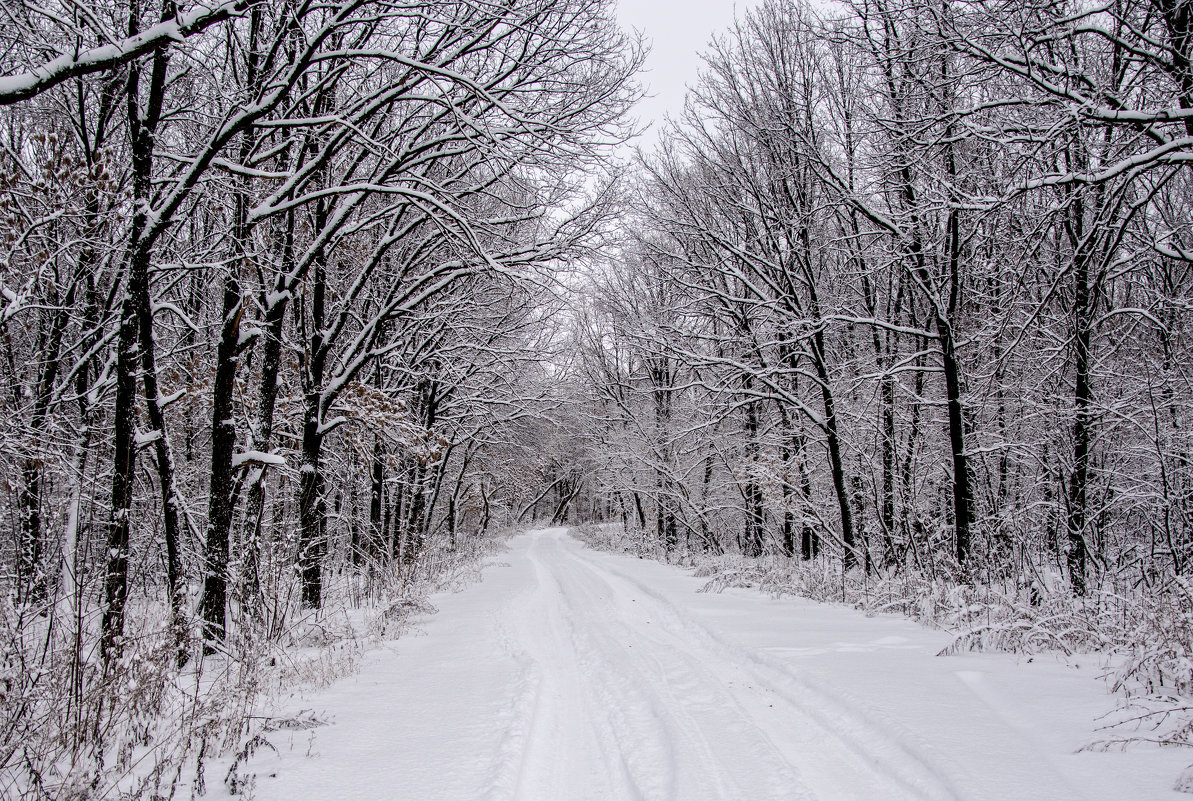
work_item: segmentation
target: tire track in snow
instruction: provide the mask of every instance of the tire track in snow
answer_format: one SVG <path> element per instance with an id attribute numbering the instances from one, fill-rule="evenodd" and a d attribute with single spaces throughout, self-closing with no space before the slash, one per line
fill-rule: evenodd
<path id="1" fill-rule="evenodd" d="M 642 598 L 654 619 L 668 621 L 670 646 L 678 651 L 687 650 L 692 659 L 708 666 L 709 681 L 736 688 L 737 706 L 746 718 L 759 719 L 756 724 L 817 796 L 827 801 L 848 798 L 921 799 L 925 801 L 953 801 L 962 797 L 938 768 L 908 746 L 902 732 L 889 732 L 863 712 L 858 704 L 839 694 L 830 695 L 763 654 L 753 653 L 728 642 L 686 614 L 665 597 L 635 579 L 590 558 L 574 540 L 553 537 L 555 544 L 576 566 L 608 582 L 610 596 L 617 597 L 625 589 Z"/>
<path id="2" fill-rule="evenodd" d="M 538 533 L 517 555 L 528 586 L 493 613 L 499 640 L 521 669 L 508 709 L 509 728 L 493 766 L 488 801 L 713 801 L 838 801 L 881 798 L 885 801 L 951 801 L 986 797 L 979 786 L 962 795 L 954 784 L 965 772 L 895 721 L 882 718 L 840 689 L 826 687 L 775 655 L 737 645 L 642 580 L 617 568 L 612 559 L 588 550 L 560 530 Z M 1058 786 L 1057 799 L 1075 798 Z"/>
<path id="3" fill-rule="evenodd" d="M 700 798 L 727 799 L 788 799 L 804 801 L 812 798 L 798 773 L 740 707 L 729 690 L 684 647 L 652 633 L 608 583 L 589 570 L 582 562 L 573 562 L 556 548 L 552 553 L 561 585 L 561 601 L 566 604 L 584 642 L 576 643 L 600 669 L 593 676 L 606 677 L 610 684 L 637 687 L 661 722 L 659 735 L 672 751 L 672 765 L 648 797 L 682 800 Z"/>
<path id="4" fill-rule="evenodd" d="M 946 758 L 934 754 L 931 759 L 912 746 L 920 738 L 891 720 L 879 720 L 862 704 L 839 690 L 829 690 L 811 678 L 796 672 L 791 665 L 766 653 L 741 647 L 700 623 L 669 599 L 649 586 L 604 562 L 584 558 L 589 552 L 573 540 L 572 549 L 578 559 L 615 578 L 652 601 L 661 615 L 665 615 L 678 628 L 688 632 L 715 656 L 744 668 L 764 686 L 776 692 L 794 712 L 805 716 L 842 747 L 854 752 L 859 759 L 872 761 L 874 767 L 916 798 L 944 801 L 991 797 L 985 787 L 959 789 L 952 777 L 963 778 L 966 772 Z M 1047 775 L 1047 789 L 1040 788 L 1052 801 L 1079 801 L 1084 797 L 1059 772 L 1051 760 L 1041 759 L 1032 748 L 1021 752 L 1020 757 L 1035 764 L 1037 781 Z M 985 702 L 1026 744 L 1033 741 L 1026 727 L 1009 719 L 1000 708 L 961 675 L 962 682 Z"/>
<path id="5" fill-rule="evenodd" d="M 882 798 L 891 801 L 951 801 L 959 796 L 925 759 L 839 698 L 830 698 L 758 656 L 725 643 L 649 587 L 587 556 L 579 544 L 557 531 L 539 534 L 524 551 L 535 575 L 535 588 L 509 604 L 502 614 L 513 652 L 529 663 L 520 697 L 524 713 L 510 740 L 519 750 L 517 757 L 506 751 L 508 792 L 498 797 L 526 801 L 591 798 L 681 801 L 746 799 L 796 801 Z"/>
<path id="6" fill-rule="evenodd" d="M 1161 782 L 1146 794 L 1088 755 L 1066 760 L 1075 729 L 1049 705 L 1060 696 L 1082 704 L 1088 694 L 1069 690 L 1068 674 L 1044 671 L 1051 684 L 1023 686 L 1034 678 L 993 670 L 999 660 L 922 661 L 925 654 L 906 654 L 898 659 L 812 658 L 831 651 L 838 629 L 867 644 L 892 627 L 810 606 L 806 619 L 783 621 L 795 608 L 742 598 L 687 597 L 688 582 L 657 565 L 594 552 L 557 530 L 517 537 L 507 560 L 478 586 L 437 601 L 442 613 L 426 623 L 427 637 L 408 638 L 374 656 L 358 678 L 326 689 L 300 703 L 335 710 L 336 725 L 319 730 L 319 757 L 283 748 L 255 758 L 259 798 L 273 799 L 348 797 L 376 801 L 783 801 L 970 801 L 1112 799 L 1167 796 Z M 912 675 L 923 680 L 905 688 L 890 681 Z M 754 642 L 816 647 L 758 648 Z M 1039 703 L 1061 720 L 1035 715 Z M 972 664 L 990 672 L 956 670 Z"/>
<path id="7" fill-rule="evenodd" d="M 508 702 L 501 716 L 505 723 L 505 732 L 494 755 L 488 774 L 487 789 L 484 796 L 485 801 L 515 801 L 521 761 L 537 707 L 540 678 L 535 661 L 519 646 L 517 636 L 510 631 L 509 623 L 518 618 L 511 610 L 525 604 L 525 598 L 535 591 L 536 584 L 521 591 L 512 599 L 504 603 L 500 609 L 490 611 L 489 616 L 498 648 L 510 657 L 517 666 L 517 675 Z"/>
<path id="8" fill-rule="evenodd" d="M 494 801 L 513 799 L 520 801 L 581 801 L 585 799 L 630 799 L 640 801 L 655 797 L 638 787 L 639 778 L 649 784 L 652 772 L 635 771 L 633 762 L 641 759 L 642 753 L 625 753 L 609 746 L 618 742 L 608 723 L 593 711 L 604 704 L 584 676 L 586 670 L 574 642 L 574 631 L 559 602 L 561 589 L 553 573 L 532 557 L 534 585 L 507 604 L 499 613 L 499 636 L 503 649 L 521 665 L 520 678 L 509 715 L 509 729 L 495 764 L 496 781 L 488 797 Z M 636 697 L 622 700 L 618 707 L 631 714 L 648 708 L 649 699 Z M 639 740 L 661 744 L 665 740 L 652 730 Z M 658 760 L 651 760 L 652 768 L 659 768 Z"/>

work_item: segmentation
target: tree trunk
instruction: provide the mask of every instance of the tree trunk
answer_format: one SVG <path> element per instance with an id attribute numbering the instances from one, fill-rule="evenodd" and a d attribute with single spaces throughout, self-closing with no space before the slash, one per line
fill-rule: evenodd
<path id="1" fill-rule="evenodd" d="M 380 437 L 375 435 L 370 471 L 370 495 L 369 540 L 366 546 L 371 557 L 376 558 L 382 553 L 384 538 L 382 514 L 384 506 L 384 465 L 385 449 Z"/>
<path id="2" fill-rule="evenodd" d="M 147 280 L 137 282 L 136 312 L 138 317 L 139 342 L 142 365 L 142 381 L 148 420 L 154 431 L 155 457 L 161 495 L 167 567 L 167 589 L 171 613 L 171 624 L 179 665 L 185 661 L 187 632 L 185 585 L 181 564 L 180 545 L 181 530 L 179 509 L 180 503 L 175 484 L 176 479 L 174 459 L 161 406 L 156 367 L 152 309 Z"/>
<path id="3" fill-rule="evenodd" d="M 243 307 L 239 284 L 235 276 L 236 266 L 230 266 L 224 284 L 222 308 L 222 327 L 216 355 L 216 371 L 213 387 L 211 475 L 205 550 L 204 579 L 201 606 L 204 640 L 209 643 L 223 642 L 226 631 L 227 586 L 230 551 L 229 535 L 232 513 L 233 470 L 232 466 L 236 437 L 233 410 L 239 331 Z"/>
<path id="4" fill-rule="evenodd" d="M 846 571 L 857 565 L 858 560 L 851 498 L 841 448 L 835 399 L 829 381 L 829 376 L 824 353 L 823 333 L 818 329 L 813 336 L 813 361 L 820 386 L 825 417 L 825 431 L 831 474 L 835 493 L 837 497 L 841 524 L 841 534 L 844 547 L 843 562 Z"/>
<path id="5" fill-rule="evenodd" d="M 102 621 L 101 654 L 105 662 L 118 658 L 121 652 L 128 584 L 129 540 L 133 477 L 135 462 L 135 411 L 137 348 L 136 317 L 132 299 L 133 288 L 128 286 L 121 306 L 115 372 L 115 395 L 113 419 L 113 475 L 107 537 L 107 559 L 104 582 L 104 612 Z"/>
<path id="6" fill-rule="evenodd" d="M 744 510 L 744 521 L 741 549 L 743 555 L 749 557 L 760 557 L 763 552 L 764 522 L 761 489 L 758 484 L 756 473 L 759 446 L 757 441 L 759 424 L 757 402 L 749 399 L 746 403 L 746 455 L 749 473 L 743 488 Z M 749 392 L 752 382 L 747 376 L 745 389 Z"/>
<path id="7" fill-rule="evenodd" d="M 323 491 L 322 475 L 320 468 L 322 437 L 318 430 L 318 393 L 314 392 L 314 398 L 308 397 L 305 409 L 298 497 L 300 525 L 300 534 L 298 552 L 298 570 L 300 575 L 302 604 L 305 608 L 317 609 L 321 607 L 322 599 L 321 564 L 324 544 L 322 540 L 321 502 Z"/>
<path id="8" fill-rule="evenodd" d="M 322 417 L 322 392 L 327 353 L 323 337 L 325 309 L 326 275 L 324 265 L 320 262 L 315 265 L 311 290 L 311 330 L 304 359 L 306 366 L 304 377 L 304 412 L 298 501 L 299 505 L 300 533 L 297 560 L 301 583 L 302 604 L 307 608 L 318 609 L 322 603 L 321 565 L 324 551 L 322 516 L 323 481 L 321 471 L 321 457 L 323 434 L 320 426 Z"/>
<path id="9" fill-rule="evenodd" d="M 1091 437 L 1091 409 L 1092 393 L 1090 369 L 1092 305 L 1088 254 L 1082 242 L 1078 247 L 1074 260 L 1074 367 L 1075 371 L 1073 441 L 1073 469 L 1069 490 L 1069 505 L 1067 521 L 1068 547 L 1066 558 L 1073 593 L 1080 597 L 1087 593 L 1087 559 L 1086 526 L 1087 494 Z M 1078 202 L 1075 209 L 1075 239 L 1080 241 L 1082 205 Z"/>
<path id="10" fill-rule="evenodd" d="M 945 320 L 937 320 L 942 353 L 947 395 L 950 445 L 952 450 L 953 510 L 955 537 L 955 557 L 960 569 L 965 572 L 971 548 L 971 524 L 973 513 L 973 493 L 969 467 L 965 450 L 964 423 L 960 398 L 960 368 L 955 355 L 951 329 Z"/>
<path id="11" fill-rule="evenodd" d="M 130 522 L 135 463 L 135 404 L 138 343 L 142 337 L 140 306 L 148 308 L 150 251 L 141 241 L 148 221 L 155 134 L 162 110 L 168 53 L 164 46 L 153 54 L 148 97 L 143 113 L 140 103 L 141 62 L 133 61 L 129 67 L 126 96 L 131 145 L 133 215 L 130 231 L 125 294 L 121 304 L 116 371 L 116 392 L 114 414 L 114 459 L 104 596 L 105 607 L 101 627 L 101 653 L 105 660 L 119 656 L 127 601 Z M 134 3 L 129 10 L 129 36 L 136 35 L 141 22 Z M 145 362 L 152 365 L 152 336 L 145 345 L 150 353 Z M 163 486 L 163 493 L 173 494 L 172 481 Z M 159 436 L 164 438 L 166 431 L 159 429 Z"/>
<path id="12" fill-rule="evenodd" d="M 27 579 L 28 583 L 19 597 L 30 603 L 39 604 L 46 600 L 48 592 L 48 577 L 43 564 L 44 543 L 42 529 L 43 461 L 37 453 L 28 453 L 21 464 L 22 488 L 18 495 L 21 538 L 20 551 L 18 555 L 19 577 Z M 39 353 L 41 357 L 34 390 L 34 403 L 30 420 L 30 429 L 37 435 L 44 431 L 46 420 L 59 367 L 62 339 L 67 320 L 67 310 L 72 306 L 78 277 L 76 276 L 62 301 L 55 304 L 55 298 L 51 295 L 50 304 L 59 306 L 51 312 L 48 332 L 43 327 L 43 336 L 39 337 Z"/>

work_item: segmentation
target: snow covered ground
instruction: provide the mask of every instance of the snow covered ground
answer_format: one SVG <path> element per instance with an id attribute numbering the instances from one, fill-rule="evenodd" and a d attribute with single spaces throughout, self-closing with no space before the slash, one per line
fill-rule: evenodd
<path id="1" fill-rule="evenodd" d="M 1187 798 L 1169 789 L 1190 758 L 1189 752 L 1143 748 L 1111 753 L 1075 752 L 1094 737 L 1095 718 L 1112 706 L 1093 659 L 1080 667 L 1056 658 L 976 654 L 936 657 L 951 638 L 896 617 L 868 618 L 850 609 L 766 596 L 746 589 L 698 595 L 702 581 L 668 565 L 590 551 L 559 528 L 520 535 L 480 584 L 432 599 L 440 610 L 414 633 L 373 652 L 358 675 L 293 702 L 290 713 L 313 709 L 328 725 L 275 732 L 268 736 L 278 752 L 261 748 L 245 768 L 255 774 L 255 799 L 324 799 L 581 801 L 585 799 L 703 801 L 964 799 L 968 801 L 1076 800 L 1137 801 Z"/>

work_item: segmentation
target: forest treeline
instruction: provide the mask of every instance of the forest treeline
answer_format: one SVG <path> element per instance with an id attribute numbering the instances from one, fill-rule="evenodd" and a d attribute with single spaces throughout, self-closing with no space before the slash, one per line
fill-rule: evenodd
<path id="1" fill-rule="evenodd" d="M 320 607 L 392 596 L 458 539 L 508 525 L 533 498 L 548 405 L 542 362 L 552 346 L 553 272 L 592 251 L 614 210 L 607 156 L 628 132 L 622 117 L 635 98 L 641 46 L 617 27 L 607 0 L 373 2 L 369 0 L 18 2 L 0 3 L 0 230 L 0 334 L 3 633 L 0 661 L 0 797 L 85 797 L 177 786 L 152 728 L 204 653 L 218 656 L 231 683 L 252 684 L 262 655 Z M 136 774 L 137 748 L 159 754 L 151 784 L 131 788 L 117 777 Z M 179 723 L 165 736 L 191 738 L 176 753 L 219 749 Z M 192 697 L 194 726 L 213 726 L 201 704 Z"/>
<path id="2" fill-rule="evenodd" d="M 606 446 L 592 452 L 592 469 L 617 502 L 604 508 L 669 552 L 709 550 L 836 560 L 844 569 L 887 575 L 905 570 L 957 583 L 1008 581 L 1026 593 L 1131 594 L 1161 585 L 1184 591 L 1193 551 L 1193 486 L 1189 307 L 1193 285 L 1193 30 L 1186 0 L 1113 0 L 1106 3 L 857 1 L 829 6 L 767 0 L 714 40 L 683 116 L 667 127 L 657 151 L 644 156 L 631 240 L 595 274 L 578 325 L 583 381 L 597 392 L 587 423 Z"/>
<path id="3" fill-rule="evenodd" d="M 1193 342 L 1190 338 L 1193 262 L 1193 4 L 1186 0 L 965 0 L 857 0 L 834 4 L 764 0 L 713 40 L 682 115 L 661 131 L 658 148 L 641 156 L 625 242 L 594 268 L 575 316 L 577 424 L 586 434 L 580 495 L 587 515 L 618 525 L 582 530 L 589 543 L 694 566 L 709 590 L 740 586 L 851 604 L 873 613 L 899 612 L 957 636 L 945 654 L 968 649 L 1105 654 L 1105 684 L 1119 697 L 1089 748 L 1119 748 L 1136 741 L 1187 746 L 1193 742 L 1193 427 Z M 1192 769 L 1175 786 L 1188 790 Z"/>

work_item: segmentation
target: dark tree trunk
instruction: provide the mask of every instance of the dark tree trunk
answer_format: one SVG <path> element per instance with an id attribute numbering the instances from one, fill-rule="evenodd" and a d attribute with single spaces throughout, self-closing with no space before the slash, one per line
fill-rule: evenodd
<path id="1" fill-rule="evenodd" d="M 130 285 L 133 289 L 133 301 L 137 317 L 143 388 L 149 422 L 153 428 L 156 464 L 162 501 L 163 523 L 167 562 L 167 584 L 174 640 L 180 665 L 186 658 L 185 642 L 187 635 L 184 580 L 181 568 L 179 498 L 175 486 L 175 464 L 161 405 L 156 366 L 156 345 L 153 327 L 153 313 L 148 274 L 150 254 L 145 244 L 139 242 L 132 261 L 132 271 L 137 277 Z M 134 163 L 141 162 L 134 170 L 144 182 L 143 189 L 134 192 L 148 201 L 155 133 L 161 113 L 167 66 L 167 50 L 160 49 L 154 54 L 147 111 L 145 117 L 134 128 L 139 145 L 134 145 Z"/>
<path id="2" fill-rule="evenodd" d="M 412 564 L 421 553 L 424 541 L 423 523 L 426 509 L 426 465 L 417 459 L 414 463 L 408 484 L 410 495 L 406 508 L 402 554 L 404 563 Z"/>
<path id="3" fill-rule="evenodd" d="M 449 549 L 454 550 L 457 544 L 457 530 L 459 523 L 457 518 L 461 495 L 465 490 L 465 486 L 467 470 L 475 453 L 476 443 L 470 443 L 461 461 L 460 467 L 452 486 L 452 490 L 449 496 L 449 504 L 447 514 L 447 521 Z M 468 513 L 467 508 L 464 513 L 464 519 L 467 519 Z M 446 456 L 444 461 L 446 465 Z"/>
<path id="4" fill-rule="evenodd" d="M 213 387 L 211 475 L 205 550 L 204 580 L 201 607 L 204 640 L 211 643 L 223 641 L 225 635 L 228 570 L 230 552 L 229 534 L 232 515 L 233 477 L 232 462 L 236 438 L 233 410 L 235 380 L 238 364 L 237 350 L 243 305 L 235 266 L 230 266 L 224 282 L 222 309 L 223 324 L 216 354 L 216 371 Z"/>
<path id="5" fill-rule="evenodd" d="M 746 452 L 750 473 L 742 490 L 744 502 L 744 522 L 741 549 L 744 556 L 757 557 L 763 554 L 764 522 L 762 504 L 762 493 L 757 481 L 755 468 L 758 457 L 758 430 L 759 426 L 757 402 L 749 399 L 746 403 Z M 747 377 L 746 384 L 747 392 L 751 387 L 751 382 Z"/>
<path id="6" fill-rule="evenodd" d="M 298 552 L 298 567 L 302 590 L 301 594 L 304 607 L 318 609 L 322 603 L 321 565 L 323 556 L 321 501 L 323 492 L 322 474 L 320 469 L 322 437 L 318 430 L 318 392 L 314 399 L 308 398 L 305 410 L 299 483 L 299 504 L 300 534 Z"/>
<path id="7" fill-rule="evenodd" d="M 917 340 L 916 345 L 918 352 L 915 360 L 914 385 L 913 397 L 911 401 L 911 418 L 909 424 L 905 450 L 900 468 L 900 482 L 903 512 L 900 520 L 907 546 L 914 558 L 918 552 L 914 540 L 916 527 L 913 523 L 914 513 L 913 484 L 913 468 L 920 435 L 920 427 L 922 408 L 920 401 L 925 389 L 925 373 L 924 369 L 926 344 Z M 912 325 L 917 325 L 913 318 Z"/>
<path id="8" fill-rule="evenodd" d="M 646 531 L 646 518 L 640 495 L 636 490 L 633 494 L 634 503 L 637 514 L 640 530 L 644 532 Z"/>
<path id="9" fill-rule="evenodd" d="M 166 548 L 167 578 L 172 629 L 179 663 L 185 662 L 187 630 L 185 589 L 181 563 L 180 546 L 181 531 L 178 495 L 175 486 L 175 464 L 161 403 L 156 371 L 152 308 L 147 281 L 138 283 L 138 295 L 136 302 L 143 376 L 142 381 L 148 419 L 155 435 L 154 446 L 163 514 L 163 530 Z"/>
<path id="10" fill-rule="evenodd" d="M 21 537 L 20 550 L 18 555 L 19 575 L 29 581 L 20 596 L 29 603 L 41 604 L 47 599 L 49 578 L 43 564 L 44 545 L 42 529 L 43 461 L 36 453 L 28 453 L 21 464 L 22 488 L 18 495 Z M 51 296 L 49 305 L 58 307 L 50 313 L 49 327 L 39 339 L 38 353 L 41 357 L 37 374 L 30 428 L 38 436 L 44 431 L 54 387 L 60 364 L 61 345 L 67 320 L 67 310 L 73 306 L 76 286 L 80 276 L 75 276 L 62 302 Z"/>
<path id="11" fill-rule="evenodd" d="M 955 532 L 955 556 L 963 581 L 968 579 L 969 567 L 968 563 L 972 545 L 971 529 L 975 514 L 975 500 L 971 468 L 965 448 L 966 426 L 961 400 L 962 382 L 960 364 L 955 350 L 956 346 L 953 324 L 961 309 L 961 242 L 959 201 L 955 189 L 949 188 L 950 206 L 947 219 L 948 251 L 947 255 L 949 296 L 946 318 L 937 315 L 936 326 L 940 341 L 945 376 L 950 438 L 953 460 L 953 505 Z M 946 129 L 945 163 L 946 171 L 951 187 L 957 174 L 950 124 Z M 942 76 L 946 90 L 945 103 L 949 102 L 948 63 L 946 59 L 942 64 Z"/>
<path id="12" fill-rule="evenodd" d="M 895 454 L 896 440 L 894 406 L 895 395 L 893 378 L 885 375 L 881 382 L 882 461 L 882 479 L 880 521 L 883 530 L 884 562 L 891 563 L 896 557 L 893 536 L 896 521 L 895 500 Z"/>
<path id="13" fill-rule="evenodd" d="M 387 507 L 387 515 L 391 525 L 389 525 L 391 558 L 395 560 L 403 560 L 405 543 L 404 532 L 404 507 L 406 502 L 407 486 L 406 478 L 409 470 L 407 466 L 408 459 L 403 459 L 399 467 L 398 476 L 399 480 L 392 492 L 393 502 L 391 506 Z"/>
<path id="14" fill-rule="evenodd" d="M 569 475 L 557 482 L 557 501 L 555 510 L 552 516 L 552 525 L 564 525 L 568 523 L 570 516 L 571 503 L 579 493 L 581 488 L 580 477 Z M 656 513 L 661 517 L 663 513 L 661 503 L 656 505 Z M 661 522 L 659 531 L 661 535 Z"/>
<path id="15" fill-rule="evenodd" d="M 366 547 L 371 555 L 375 558 L 381 554 L 384 541 L 383 522 L 382 518 L 384 505 L 384 467 L 385 449 L 380 437 L 375 435 L 370 474 L 370 494 L 369 541 Z"/>
<path id="16" fill-rule="evenodd" d="M 784 438 L 780 445 L 780 458 L 782 466 L 781 491 L 783 510 L 783 519 L 781 535 L 781 549 L 784 556 L 790 558 L 795 555 L 794 514 L 792 508 L 793 485 L 791 479 L 793 469 L 794 455 L 791 438 Z M 793 432 L 793 423 L 785 405 L 779 402 L 780 424 L 783 432 Z"/>
<path id="17" fill-rule="evenodd" d="M 971 548 L 971 525 L 973 514 L 973 492 L 970 471 L 965 450 L 965 441 L 963 411 L 960 399 L 961 391 L 960 367 L 955 354 L 951 328 L 947 320 L 938 319 L 937 323 L 945 377 L 948 408 L 949 434 L 952 453 L 953 513 L 955 536 L 955 559 L 964 576 Z"/>
<path id="18" fill-rule="evenodd" d="M 896 557 L 893 537 L 896 523 L 895 484 L 896 462 L 895 397 L 895 378 L 888 372 L 897 361 L 898 341 L 895 334 L 889 331 L 880 334 L 878 326 L 871 326 L 871 332 L 876 364 L 881 375 L 879 398 L 879 427 L 881 434 L 881 452 L 882 470 L 878 520 L 882 530 L 885 563 L 893 562 Z M 870 315 L 877 319 L 880 313 L 877 294 L 872 282 L 864 273 L 865 268 L 863 258 L 859 253 L 854 256 L 862 264 L 863 272 L 862 282 L 865 301 Z M 899 280 L 893 303 L 888 301 L 888 315 L 897 318 L 901 313 L 904 294 L 904 280 Z M 855 213 L 853 219 L 854 233 L 860 233 Z"/>
<path id="19" fill-rule="evenodd" d="M 138 354 L 143 314 L 139 314 L 140 306 L 149 309 L 149 248 L 143 241 L 151 195 L 151 181 L 156 129 L 161 115 L 165 85 L 168 50 L 164 46 L 155 51 L 152 60 L 149 91 L 142 111 L 140 98 L 141 62 L 133 61 L 129 67 L 126 97 L 131 146 L 133 215 L 130 231 L 125 293 L 121 306 L 117 348 L 113 474 L 104 593 L 105 608 L 101 626 L 101 653 L 105 660 L 119 655 L 128 593 L 128 573 L 130 522 L 135 463 L 135 407 L 137 356 L 142 355 L 143 364 L 152 365 L 152 337 L 140 347 L 148 349 L 150 355 Z M 140 24 L 139 12 L 134 3 L 129 12 L 129 36 L 136 35 Z M 163 493 L 173 498 L 172 480 L 163 484 Z M 159 428 L 159 435 L 163 440 L 167 433 Z M 172 591 L 171 602 L 178 596 Z"/>
<path id="20" fill-rule="evenodd" d="M 297 559 L 301 583 L 302 604 L 307 608 L 318 609 L 322 603 L 321 568 L 324 550 L 322 516 L 323 483 L 321 469 L 321 452 L 324 436 L 321 429 L 322 409 L 322 393 L 327 353 L 323 339 L 325 309 L 326 275 L 322 262 L 315 264 L 311 293 L 311 330 L 305 355 L 306 368 L 304 378 L 304 412 L 298 501 L 299 505 L 300 533 Z"/>
<path id="21" fill-rule="evenodd" d="M 232 428 L 228 462 L 216 464 L 213 451 L 211 485 L 228 484 L 229 498 L 226 520 L 222 514 L 216 523 L 225 529 L 209 534 L 209 541 L 229 542 L 235 501 L 241 489 L 239 482 L 248 476 L 247 510 L 241 527 L 239 596 L 245 615 L 255 615 L 260 601 L 260 543 L 266 468 L 265 464 L 247 467 L 239 479 L 235 479 L 230 457 L 235 447 L 235 428 Z M 269 450 L 276 397 L 281 335 L 289 294 L 283 290 L 265 302 L 265 352 L 263 356 L 258 415 L 255 426 L 248 427 L 251 448 L 265 453 Z M 237 274 L 237 261 L 250 259 L 249 180 L 241 175 L 236 183 L 233 236 L 234 250 L 225 281 L 224 311 L 225 315 L 220 347 L 229 331 L 228 306 L 232 293 L 238 297 L 236 312 L 236 333 L 231 370 L 233 383 L 238 369 L 239 327 L 244 301 Z M 260 34 L 262 22 L 262 7 L 256 4 L 250 11 L 243 83 L 250 93 L 255 95 L 260 89 Z M 293 211 L 285 215 L 289 227 L 282 239 L 282 266 L 289 266 L 292 256 Z M 255 130 L 250 128 L 241 133 L 240 162 L 247 164 L 257 140 Z M 280 157 L 283 164 L 288 163 L 288 152 L 284 150 Z M 213 419 L 213 446 L 215 441 L 217 420 Z"/>
<path id="22" fill-rule="evenodd" d="M 115 370 L 115 395 L 113 421 L 113 469 L 110 511 L 107 536 L 107 559 L 104 583 L 104 612 L 102 622 L 101 653 L 105 661 L 120 657 L 128 583 L 129 540 L 133 477 L 135 462 L 135 414 L 137 347 L 136 318 L 132 297 L 131 279 L 121 306 Z"/>
<path id="23" fill-rule="evenodd" d="M 792 489 L 785 474 L 783 481 L 782 493 L 784 509 L 782 529 L 782 554 L 788 558 L 795 557 L 795 526 L 794 515 L 791 505 Z M 785 466 L 789 465 L 791 457 L 789 448 L 785 445 L 782 449 L 781 457 Z"/>
<path id="24" fill-rule="evenodd" d="M 1074 261 L 1074 373 L 1073 470 L 1070 483 L 1067 524 L 1068 544 L 1066 559 L 1073 594 L 1083 596 L 1087 591 L 1087 552 L 1086 531 L 1087 499 L 1090 464 L 1092 387 L 1090 374 L 1092 322 L 1094 300 L 1089 271 L 1090 254 L 1084 239 L 1084 207 L 1079 198 L 1074 201 L 1068 231 L 1075 248 Z"/>
<path id="25" fill-rule="evenodd" d="M 851 498 L 842 454 L 835 400 L 829 381 L 829 376 L 824 351 L 823 333 L 818 329 L 813 336 L 813 361 L 820 387 L 825 416 L 824 427 L 834 490 L 837 497 L 841 524 L 841 534 L 844 547 L 844 569 L 848 570 L 855 566 L 858 560 Z"/>
<path id="26" fill-rule="evenodd" d="M 489 525 L 491 516 L 491 511 L 489 498 L 485 480 L 482 476 L 480 483 L 480 489 L 482 501 L 482 515 L 479 527 L 479 534 L 485 534 Z"/>
<path id="27" fill-rule="evenodd" d="M 954 528 L 954 556 L 963 579 L 966 574 L 971 545 L 971 525 L 974 513 L 973 482 L 965 448 L 965 422 L 961 399 L 962 384 L 961 369 L 955 350 L 955 344 L 951 318 L 956 312 L 960 302 L 960 237 L 958 213 L 951 209 L 947 224 L 949 244 L 949 298 L 947 309 L 941 307 L 937 298 L 927 298 L 934 309 L 933 314 L 941 356 L 946 388 L 947 413 L 952 462 L 952 524 Z M 919 239 L 914 237 L 911 247 L 911 255 L 916 265 L 915 270 L 919 282 L 926 287 L 932 286 L 932 282 Z M 914 194 L 909 185 L 904 191 L 910 205 L 914 206 Z"/>
<path id="28" fill-rule="evenodd" d="M 812 505 L 812 486 L 803 455 L 806 450 L 806 439 L 801 432 L 798 437 L 794 450 L 799 454 L 799 466 L 800 489 L 805 509 Z M 801 558 L 806 561 L 814 559 L 819 555 L 820 547 L 820 536 L 815 527 L 810 523 L 805 515 L 801 530 Z"/>
<path id="29" fill-rule="evenodd" d="M 701 504 L 699 512 L 699 521 L 701 532 L 702 550 L 707 552 L 713 549 L 713 535 L 708 522 L 708 501 L 710 496 L 711 480 L 713 473 L 713 455 L 711 451 L 704 459 L 704 468 L 701 486 Z"/>
<path id="30" fill-rule="evenodd" d="M 258 391 L 257 417 L 251 430 L 253 448 L 265 452 L 271 450 L 274 419 L 281 378 L 282 348 L 285 322 L 291 295 L 284 279 L 279 277 L 265 311 L 260 380 Z M 263 530 L 266 470 L 263 465 L 251 472 L 246 500 L 245 531 L 242 538 L 244 549 L 242 560 L 242 589 L 246 603 L 251 605 L 260 595 L 260 564 Z M 285 216 L 281 262 L 284 275 L 289 273 L 293 266 L 294 214 L 290 212 Z"/>
<path id="31" fill-rule="evenodd" d="M 231 525 L 239 489 L 234 474 L 233 462 L 236 440 L 234 409 L 235 381 L 239 366 L 241 320 L 245 310 L 239 276 L 242 261 L 247 264 L 250 252 L 249 195 L 247 178 L 239 177 L 236 186 L 232 238 L 234 249 L 224 277 L 220 340 L 217 346 L 215 378 L 213 388 L 212 449 L 210 470 L 208 523 L 205 547 L 205 569 L 202 608 L 205 640 L 220 641 L 225 637 L 230 554 Z M 242 575 L 249 575 L 240 595 L 250 609 L 257 600 L 259 556 L 255 521 L 248 526 L 252 533 L 241 556 Z M 245 70 L 245 86 L 254 95 L 258 87 L 259 37 L 261 22 L 261 6 L 254 6 L 250 14 Z M 241 133 L 240 162 L 247 163 L 255 142 L 254 129 L 248 128 Z M 262 464 L 255 483 L 261 485 L 264 471 Z"/>
<path id="32" fill-rule="evenodd" d="M 283 328 L 288 304 L 284 296 L 268 307 L 266 312 L 256 421 L 253 427 L 252 445 L 254 449 L 268 453 L 272 446 L 273 421 L 279 389 Z M 242 536 L 242 590 L 246 604 L 252 605 L 260 595 L 260 567 L 265 499 L 266 467 L 260 466 L 252 469 L 249 478 L 246 499 L 244 532 Z"/>

